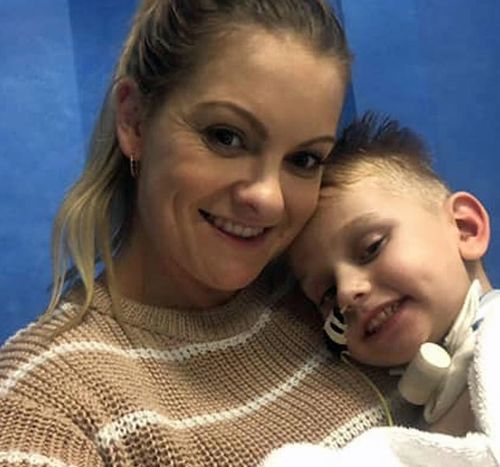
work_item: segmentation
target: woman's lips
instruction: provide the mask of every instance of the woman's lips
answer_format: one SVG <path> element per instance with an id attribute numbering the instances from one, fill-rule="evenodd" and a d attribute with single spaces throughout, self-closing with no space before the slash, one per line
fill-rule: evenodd
<path id="1" fill-rule="evenodd" d="M 211 214 L 203 210 L 199 210 L 200 214 L 212 225 L 226 234 L 243 239 L 253 239 L 262 235 L 268 228 L 242 224 L 228 219 Z"/>

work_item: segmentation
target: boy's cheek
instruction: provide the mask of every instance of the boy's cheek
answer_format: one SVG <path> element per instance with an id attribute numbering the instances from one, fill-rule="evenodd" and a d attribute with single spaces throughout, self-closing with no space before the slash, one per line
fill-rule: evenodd
<path id="1" fill-rule="evenodd" d="M 350 351 L 351 351 L 356 348 L 355 342 L 356 342 L 354 337 L 353 334 L 352 330 L 349 329 L 349 325 L 347 324 L 348 327 L 347 328 L 345 334 L 346 341 L 346 345 Z"/>

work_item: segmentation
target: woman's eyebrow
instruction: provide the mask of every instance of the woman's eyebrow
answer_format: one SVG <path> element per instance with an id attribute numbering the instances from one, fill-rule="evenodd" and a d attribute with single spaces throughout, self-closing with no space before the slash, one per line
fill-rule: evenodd
<path id="1" fill-rule="evenodd" d="M 249 111 L 233 102 L 220 100 L 221 101 L 209 101 L 201 103 L 196 107 L 202 110 L 207 108 L 220 107 L 227 109 L 237 114 L 243 119 L 247 120 L 252 127 L 259 135 L 263 140 L 267 140 L 269 136 L 268 131 L 263 123 Z M 314 144 L 325 143 L 335 144 L 336 140 L 334 136 L 330 135 L 320 135 L 304 142 L 300 143 L 299 148 Z"/>
<path id="2" fill-rule="evenodd" d="M 269 134 L 266 128 L 262 122 L 258 119 L 250 112 L 244 108 L 232 102 L 226 101 L 210 101 L 199 104 L 197 107 L 204 110 L 205 108 L 220 107 L 225 108 L 237 114 L 242 118 L 246 120 L 259 135 L 263 139 L 268 139 Z"/>

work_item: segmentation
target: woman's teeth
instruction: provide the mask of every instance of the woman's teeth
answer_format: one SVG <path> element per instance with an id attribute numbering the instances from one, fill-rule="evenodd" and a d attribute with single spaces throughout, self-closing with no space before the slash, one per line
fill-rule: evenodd
<path id="1" fill-rule="evenodd" d="M 266 230 L 262 227 L 253 227 L 247 226 L 233 222 L 229 220 L 214 216 L 210 214 L 204 212 L 204 217 L 213 225 L 224 232 L 232 235 L 247 239 L 255 237 L 260 235 Z"/>
<path id="2" fill-rule="evenodd" d="M 368 324 L 367 329 L 368 334 L 373 334 L 397 311 L 401 302 L 399 301 L 388 306 L 382 311 L 375 316 Z"/>

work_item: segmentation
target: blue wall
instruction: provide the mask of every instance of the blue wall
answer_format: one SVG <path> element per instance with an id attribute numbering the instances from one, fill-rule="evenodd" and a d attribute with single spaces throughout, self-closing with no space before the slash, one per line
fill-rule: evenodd
<path id="1" fill-rule="evenodd" d="M 0 343 L 16 329 L 30 321 L 41 312 L 46 305 L 49 296 L 47 290 L 51 280 L 50 239 L 52 222 L 61 198 L 80 172 L 85 156 L 86 144 L 99 103 L 104 93 L 137 0 L 0 0 L 0 255 Z"/>
<path id="2" fill-rule="evenodd" d="M 46 305 L 50 280 L 50 233 L 53 216 L 62 197 L 81 169 L 89 133 L 137 0 L 0 0 L 0 304 L 0 342 L 17 329 L 34 318 Z M 348 115 L 368 109 L 384 110 L 413 126 L 428 139 L 436 156 L 438 169 L 454 187 L 472 190 L 485 202 L 491 213 L 494 236 L 486 264 L 495 283 L 500 285 L 500 202 L 495 190 L 500 164 L 496 151 L 496 135 L 500 133 L 500 12 L 500 2 L 493 0 L 475 2 L 461 0 L 331 0 L 333 5 L 340 5 L 349 38 L 356 57 Z"/>

